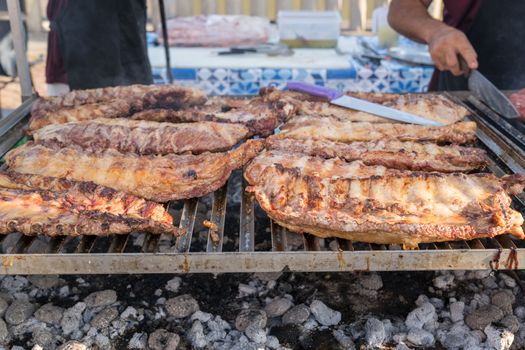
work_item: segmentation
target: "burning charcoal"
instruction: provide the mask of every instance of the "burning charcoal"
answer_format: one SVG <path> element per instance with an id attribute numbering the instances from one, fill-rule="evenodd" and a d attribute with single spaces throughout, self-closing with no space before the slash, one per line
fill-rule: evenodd
<path id="1" fill-rule="evenodd" d="M 33 343 L 42 346 L 43 349 L 54 348 L 56 347 L 56 344 L 57 340 L 53 334 L 49 331 L 41 329 L 37 329 L 34 333 L 33 331 L 32 339 Z"/>
<path id="2" fill-rule="evenodd" d="M 81 343 L 81 342 L 76 341 L 72 340 L 74 341 L 69 341 L 66 343 L 60 346 L 57 350 L 87 350 L 87 346 Z"/>
<path id="3" fill-rule="evenodd" d="M 181 295 L 174 298 L 168 299 L 165 304 L 166 312 L 171 316 L 177 318 L 184 318 L 189 316 L 198 310 L 199 308 L 198 302 L 191 296 L 187 294 Z"/>
<path id="4" fill-rule="evenodd" d="M 292 301 L 286 298 L 281 298 L 277 297 L 266 305 L 264 309 L 266 313 L 269 318 L 282 316 L 285 312 L 289 310 L 293 305 Z"/>
<path id="5" fill-rule="evenodd" d="M 485 327 L 484 331 L 487 336 L 487 344 L 491 347 L 500 350 L 509 350 L 514 340 L 514 334 L 505 329 L 500 329 L 489 325 Z"/>
<path id="6" fill-rule="evenodd" d="M 92 293 L 85 298 L 84 301 L 87 307 L 93 308 L 102 306 L 106 306 L 111 304 L 117 301 L 117 293 L 113 290 L 102 290 L 104 291 L 99 291 Z"/>
<path id="7" fill-rule="evenodd" d="M 182 280 L 180 277 L 174 277 L 166 283 L 165 289 L 172 292 L 177 293 L 180 287 Z"/>
<path id="8" fill-rule="evenodd" d="M 7 326 L 4 320 L 0 318 L 0 344 L 2 344 L 6 343 L 9 337 Z"/>
<path id="9" fill-rule="evenodd" d="M 260 328 L 265 328 L 267 321 L 267 317 L 266 313 L 262 310 L 250 309 L 243 309 L 238 315 L 236 319 L 235 324 L 236 329 L 242 332 L 245 331 L 248 326 L 253 323 L 255 324 Z"/>
<path id="10" fill-rule="evenodd" d="M 433 346 L 435 341 L 434 337 L 431 333 L 421 329 L 414 328 L 409 331 L 407 338 L 408 341 L 412 344 L 419 347 L 428 347 Z"/>
<path id="11" fill-rule="evenodd" d="M 199 321 L 204 323 L 209 321 L 213 316 L 212 314 L 203 312 L 199 310 L 197 311 L 191 315 L 190 320 L 190 321 L 199 320 Z"/>
<path id="12" fill-rule="evenodd" d="M 372 274 L 360 276 L 359 281 L 359 282 L 363 288 L 370 290 L 378 290 L 382 288 L 383 287 L 383 283 L 380 275 L 376 273 L 372 273 Z"/>
<path id="13" fill-rule="evenodd" d="M 461 321 L 464 319 L 464 310 L 465 306 L 464 302 L 459 301 L 461 302 L 454 302 L 450 304 L 450 317 L 452 321 L 452 322 L 456 322 Z"/>
<path id="14" fill-rule="evenodd" d="M 342 330 L 335 330 L 334 329 L 333 334 L 336 339 L 341 345 L 344 349 L 355 349 L 355 345 L 351 338 L 345 334 Z"/>
<path id="15" fill-rule="evenodd" d="M 447 273 L 436 277 L 433 281 L 433 285 L 438 289 L 444 290 L 448 290 L 454 286 L 454 275 L 450 274 L 451 273 Z"/>
<path id="16" fill-rule="evenodd" d="M 514 311 L 515 315 L 519 318 L 521 319 L 525 319 L 525 307 L 521 306 L 517 307 L 516 308 Z"/>
<path id="17" fill-rule="evenodd" d="M 310 306 L 310 309 L 316 320 L 321 324 L 326 326 L 337 325 L 341 320 L 341 313 L 332 309 L 325 305 L 322 301 L 318 300 L 313 300 Z"/>
<path id="18" fill-rule="evenodd" d="M 62 318 L 61 323 L 62 330 L 65 335 L 69 335 L 70 334 L 81 327 L 82 316 L 82 312 L 86 309 L 86 304 L 83 302 L 78 302 L 72 307 L 66 310 L 65 311 Z"/>
<path id="19" fill-rule="evenodd" d="M 255 323 L 252 323 L 246 328 L 245 333 L 248 338 L 254 342 L 259 344 L 263 344 L 266 342 L 267 338 L 265 330 L 261 328 Z"/>
<path id="20" fill-rule="evenodd" d="M 0 297 L 0 317 L 2 317 L 5 313 L 8 307 L 9 306 L 7 302 L 4 298 Z"/>
<path id="21" fill-rule="evenodd" d="M 188 339 L 195 348 L 202 348 L 206 346 L 207 344 L 206 338 L 204 332 L 203 326 L 200 321 L 196 320 L 197 321 L 194 321 L 192 326 L 187 335 Z"/>
<path id="22" fill-rule="evenodd" d="M 292 308 L 285 313 L 282 318 L 282 323 L 285 324 L 301 324 L 305 322 L 308 318 L 310 315 L 310 310 L 307 305 L 301 304 Z"/>
<path id="23" fill-rule="evenodd" d="M 147 334 L 145 333 L 134 333 L 131 339 L 128 344 L 128 349 L 146 349 L 147 343 Z"/>
<path id="24" fill-rule="evenodd" d="M 40 321 L 48 324 L 53 325 L 59 324 L 62 318 L 64 311 L 64 309 L 58 306 L 53 305 L 52 303 L 48 303 L 39 308 L 35 313 L 35 318 Z"/>
<path id="25" fill-rule="evenodd" d="M 180 339 L 179 335 L 169 332 L 164 329 L 158 329 L 151 333 L 148 340 L 148 345 L 150 349 L 155 350 L 173 350 L 177 349 L 178 345 L 179 345 Z"/>
<path id="26" fill-rule="evenodd" d="M 90 323 L 93 328 L 100 329 L 105 328 L 110 326 L 111 322 L 119 316 L 119 315 L 118 311 L 116 307 L 111 307 L 105 309 L 101 311 L 96 315 L 93 318 Z"/>
<path id="27" fill-rule="evenodd" d="M 410 312 L 407 317 L 405 323 L 409 329 L 414 328 L 422 329 L 425 324 L 430 321 L 437 319 L 437 315 L 434 307 L 431 303 L 427 302 Z"/>
<path id="28" fill-rule="evenodd" d="M 492 304 L 500 308 L 506 315 L 511 314 L 512 314 L 512 305 L 515 301 L 515 297 L 511 291 L 507 290 L 500 290 L 493 295 L 491 299 Z"/>
<path id="29" fill-rule="evenodd" d="M 501 325 L 505 326 L 511 333 L 515 333 L 519 330 L 520 326 L 520 322 L 516 316 L 512 315 L 508 315 L 503 318 L 500 322 Z"/>
<path id="30" fill-rule="evenodd" d="M 375 318 L 371 318 L 366 321 L 365 328 L 366 340 L 369 345 L 373 346 L 377 346 L 382 344 L 386 340 L 387 336 L 384 326 L 383 322 Z"/>
<path id="31" fill-rule="evenodd" d="M 265 345 L 269 348 L 272 349 L 278 349 L 279 347 L 279 342 L 278 338 L 274 336 L 268 335 L 267 338 Z"/>
<path id="32" fill-rule="evenodd" d="M 488 325 L 493 322 L 496 322 L 500 320 L 504 317 L 502 310 L 497 307 L 493 305 L 486 305 L 488 306 L 483 306 L 465 317 L 465 323 L 472 329 L 477 329 L 482 330 Z"/>
<path id="33" fill-rule="evenodd" d="M 20 324 L 29 318 L 33 314 L 34 310 L 34 305 L 30 303 L 19 300 L 15 300 L 7 309 L 5 315 L 5 319 L 7 323 L 12 325 L 16 325 Z"/>
<path id="34" fill-rule="evenodd" d="M 500 280 L 501 280 L 504 282 L 505 286 L 509 288 L 513 288 L 517 286 L 515 279 L 509 276 L 504 273 L 500 273 L 499 276 Z"/>

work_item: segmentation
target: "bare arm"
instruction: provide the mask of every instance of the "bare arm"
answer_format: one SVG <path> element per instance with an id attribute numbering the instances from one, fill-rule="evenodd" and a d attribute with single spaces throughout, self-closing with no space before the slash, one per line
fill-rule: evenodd
<path id="1" fill-rule="evenodd" d="M 477 54 L 464 33 L 430 16 L 427 9 L 432 0 L 393 0 L 390 6 L 388 21 L 393 28 L 400 33 L 414 40 L 428 44 L 430 53 L 435 64 L 438 69 L 444 71 L 448 70 L 457 75 L 463 74 L 462 73 L 458 59 L 458 55 L 462 56 L 470 69 L 476 69 L 478 65 L 477 58 Z"/>

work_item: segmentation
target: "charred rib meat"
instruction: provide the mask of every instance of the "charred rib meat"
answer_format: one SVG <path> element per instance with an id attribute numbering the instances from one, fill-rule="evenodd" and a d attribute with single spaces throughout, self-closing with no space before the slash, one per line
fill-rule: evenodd
<path id="1" fill-rule="evenodd" d="M 431 143 L 403 142 L 395 140 L 381 140 L 366 142 L 354 142 L 349 144 L 320 140 L 299 140 L 268 137 L 266 144 L 269 149 L 322 157 L 328 159 L 337 157 L 349 161 L 361 160 L 366 165 L 379 165 L 394 169 L 426 171 L 453 172 L 471 171 L 483 168 L 486 164 L 486 152 L 478 148 L 451 145 L 447 146 L 441 146 Z"/>
<path id="2" fill-rule="evenodd" d="M 359 141 L 371 141 L 391 139 L 402 141 L 429 142 L 463 144 L 475 141 L 476 124 L 473 122 L 460 122 L 450 125 L 439 127 L 430 127 L 418 125 L 394 123 L 374 123 L 358 122 L 360 123 L 338 121 L 332 118 L 319 118 L 308 116 L 299 116 L 286 123 L 281 129 L 282 132 L 275 137 L 281 138 L 288 138 L 304 140 L 309 139 L 334 141 L 347 143 Z"/>
<path id="3" fill-rule="evenodd" d="M 26 144 L 9 152 L 5 157 L 10 170 L 22 173 L 65 178 L 70 180 L 83 181 L 89 181 L 121 191 L 127 192 L 146 199 L 161 202 L 172 200 L 197 197 L 207 194 L 221 187 L 227 180 L 233 170 L 241 167 L 258 153 L 263 147 L 263 141 L 255 140 L 249 140 L 238 148 L 230 152 L 218 153 L 206 153 L 195 155 L 140 156 L 133 154 L 123 154 L 111 149 L 96 153 L 83 150 L 77 146 L 71 146 L 62 148 L 55 144 L 48 145 L 31 143 Z"/>
<path id="4" fill-rule="evenodd" d="M 467 240 L 484 237 L 492 237 L 509 232 L 519 238 L 525 238 L 522 228 L 523 220 L 521 214 L 510 207 L 511 200 L 506 191 L 522 191 L 525 183 L 525 178 L 519 175 L 501 179 L 489 174 L 465 174 L 413 173 L 357 179 L 327 178 L 303 175 L 297 170 L 275 165 L 266 169 L 259 184 L 250 188 L 263 208 L 274 221 L 295 232 L 306 232 L 322 237 L 334 237 L 380 244 L 402 244 L 414 248 L 418 243 L 457 240 Z M 513 185 L 507 186 L 507 181 Z"/>
<path id="5" fill-rule="evenodd" d="M 36 142 L 55 143 L 61 146 L 77 145 L 88 151 L 99 152 L 109 148 L 125 153 L 129 152 L 141 155 L 156 154 L 163 155 L 189 152 L 196 154 L 208 151 L 215 152 L 228 150 L 242 140 L 246 138 L 249 132 L 247 128 L 239 124 L 228 124 L 209 122 L 175 124 L 123 119 L 113 119 L 101 118 L 90 121 L 74 122 L 63 124 L 49 125 L 36 131 L 33 136 Z"/>

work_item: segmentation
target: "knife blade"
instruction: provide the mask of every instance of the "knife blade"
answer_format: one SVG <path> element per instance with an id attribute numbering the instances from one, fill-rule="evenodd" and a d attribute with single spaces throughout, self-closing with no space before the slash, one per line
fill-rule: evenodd
<path id="1" fill-rule="evenodd" d="M 478 99 L 482 101 L 495 111 L 508 119 L 512 119 L 520 117 L 520 114 L 508 98 L 489 80 L 481 73 L 478 70 L 469 68 L 464 58 L 460 55 L 458 55 L 461 70 L 463 71 L 468 80 L 468 88 Z"/>
<path id="2" fill-rule="evenodd" d="M 301 82 L 288 82 L 286 87 L 290 90 L 302 92 L 315 96 L 327 99 L 330 103 L 347 108 L 361 111 L 385 118 L 402 122 L 430 126 L 442 126 L 445 124 L 431 120 L 412 114 L 374 103 L 364 100 L 344 95 L 343 93 L 337 90 L 329 88 Z"/>
<path id="3" fill-rule="evenodd" d="M 468 87 L 471 92 L 473 92 L 476 97 L 484 102 L 495 111 L 508 119 L 518 118 L 520 114 L 515 107 L 505 95 L 484 76 L 478 70 L 472 70 L 469 75 L 468 80 Z"/>

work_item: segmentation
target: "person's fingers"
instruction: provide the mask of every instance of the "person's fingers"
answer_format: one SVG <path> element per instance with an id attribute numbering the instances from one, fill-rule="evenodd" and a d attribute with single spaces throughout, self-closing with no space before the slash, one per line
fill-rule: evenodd
<path id="1" fill-rule="evenodd" d="M 477 69 L 478 67 L 477 55 L 474 49 L 471 44 L 467 41 L 466 42 L 459 46 L 458 49 L 459 53 L 463 58 L 467 64 L 470 70 L 471 69 Z"/>
<path id="2" fill-rule="evenodd" d="M 460 67 L 460 66 L 457 55 L 454 50 L 448 50 L 446 53 L 446 67 L 453 75 L 458 76 L 462 74 L 463 73 Z"/>

